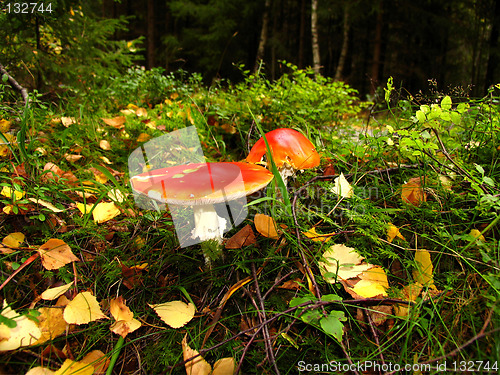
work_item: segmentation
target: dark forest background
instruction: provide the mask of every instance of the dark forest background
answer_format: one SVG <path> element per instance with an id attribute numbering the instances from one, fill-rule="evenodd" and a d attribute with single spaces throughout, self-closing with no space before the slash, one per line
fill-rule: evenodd
<path id="1" fill-rule="evenodd" d="M 392 75 L 396 84 L 414 93 L 436 85 L 444 91 L 459 87 L 463 94 L 482 96 L 489 86 L 500 81 L 499 53 L 500 2 L 493 0 L 458 0 L 454 1 L 432 0 L 255 0 L 128 0 L 116 1 L 110 0 L 88 2 L 53 0 L 52 14 L 3 14 L 0 20 L 0 36 L 8 43 L 2 48 L 3 62 L 20 71 L 30 70 L 25 83 L 40 89 L 54 83 L 50 71 L 60 66 L 59 77 L 72 74 L 67 71 L 78 54 L 92 62 L 81 61 L 72 71 L 80 71 L 80 78 L 84 77 L 84 65 L 96 72 L 98 68 L 92 65 L 98 60 L 104 66 L 118 69 L 132 62 L 151 68 L 162 67 L 168 72 L 181 69 L 202 74 L 207 83 L 223 78 L 236 81 L 242 77 L 239 67 L 242 63 L 249 70 L 260 69 L 271 79 L 277 79 L 286 69 L 282 62 L 287 61 L 301 68 L 315 65 L 313 36 L 317 35 L 320 73 L 326 76 L 345 81 L 364 95 L 372 94 Z M 312 27 L 311 18 L 314 5 L 317 10 L 317 27 Z M 125 49 L 119 41 L 129 41 Z"/>

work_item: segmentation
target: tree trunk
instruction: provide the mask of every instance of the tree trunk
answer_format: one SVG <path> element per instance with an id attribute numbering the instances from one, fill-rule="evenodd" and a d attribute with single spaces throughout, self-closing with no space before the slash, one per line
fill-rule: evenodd
<path id="1" fill-rule="evenodd" d="M 265 47 L 267 43 L 268 35 L 269 13 L 270 6 L 271 0 L 265 0 L 265 7 L 262 21 L 262 25 L 259 43 L 256 56 L 254 67 L 254 72 L 257 72 L 264 57 Z"/>
<path id="2" fill-rule="evenodd" d="M 304 66 L 304 50 L 306 23 L 306 0 L 301 0 L 301 14 L 300 19 L 299 40 L 298 62 L 298 68 L 303 68 Z"/>
<path id="3" fill-rule="evenodd" d="M 155 65 L 155 21 L 154 4 L 154 0 L 148 0 L 147 3 L 147 68 L 150 69 L 154 67 Z"/>
<path id="4" fill-rule="evenodd" d="M 313 69 L 316 74 L 320 74 L 321 67 L 320 60 L 319 43 L 318 38 L 317 15 L 318 0 L 312 0 L 311 15 L 311 28 L 312 40 L 313 62 Z"/>
<path id="5" fill-rule="evenodd" d="M 342 73 L 345 63 L 347 55 L 349 39 L 349 31 L 350 27 L 349 14 L 349 3 L 346 3 L 344 11 L 343 39 L 341 51 L 334 79 L 336 81 L 340 81 L 342 78 Z"/>
<path id="6" fill-rule="evenodd" d="M 372 84 L 371 86 L 372 94 L 375 92 L 376 88 L 379 84 L 379 75 L 381 62 L 382 40 L 383 16 L 383 0 L 379 0 L 378 9 L 376 25 L 375 34 L 373 57 L 371 71 L 371 78 Z"/>
<path id="7" fill-rule="evenodd" d="M 494 13 L 492 22 L 491 27 L 491 31 L 489 41 L 489 52 L 486 71 L 484 87 L 484 90 L 486 93 L 490 85 L 497 83 L 498 82 L 494 82 L 495 78 L 495 70 L 500 62 L 500 52 L 498 48 L 499 42 L 500 5 L 500 1 L 496 0 L 495 3 Z"/>

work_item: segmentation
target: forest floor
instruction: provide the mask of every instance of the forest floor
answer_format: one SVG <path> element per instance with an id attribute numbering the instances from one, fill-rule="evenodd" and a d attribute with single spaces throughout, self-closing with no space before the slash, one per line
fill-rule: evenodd
<path id="1" fill-rule="evenodd" d="M 499 88 L 495 88 L 483 99 L 452 98 L 441 92 L 420 100 L 400 96 L 389 83 L 377 104 L 362 102 L 347 85 L 312 76 L 309 71 L 295 70 L 273 84 L 260 76 L 248 76 L 243 83 L 221 87 L 204 87 L 198 79 L 170 80 L 154 92 L 143 81 L 156 79 L 153 72 L 125 78 L 111 91 L 90 97 L 70 95 L 56 105 L 34 95 L 26 108 L 8 86 L 2 86 L 0 161 L 0 277 L 3 306 L 0 317 L 0 374 L 211 374 L 273 374 L 362 373 L 366 374 L 466 372 L 497 373 L 500 349 L 499 302 L 500 280 L 499 222 L 500 198 L 500 123 Z M 147 207 L 133 194 L 129 178 L 173 160 L 190 160 L 198 153 L 211 162 L 243 161 L 261 134 L 279 128 L 295 128 L 312 142 L 322 159 L 316 168 L 295 172 L 279 195 L 273 186 L 283 187 L 275 170 L 273 183 L 248 199 L 246 218 L 224 235 L 222 253 L 208 265 L 203 256 L 218 246 L 202 244 L 180 247 L 172 212 L 164 206 Z M 202 149 L 152 148 L 155 139 L 191 126 Z M 145 146 L 151 162 L 135 162 L 128 157 Z"/>

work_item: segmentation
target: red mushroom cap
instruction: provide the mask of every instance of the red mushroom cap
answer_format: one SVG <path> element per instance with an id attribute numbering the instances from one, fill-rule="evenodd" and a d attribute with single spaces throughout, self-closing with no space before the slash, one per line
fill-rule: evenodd
<path id="1" fill-rule="evenodd" d="M 187 205 L 196 205 L 220 203 L 237 199 L 251 194 L 265 187 L 273 179 L 273 174 L 266 169 L 257 165 L 239 162 L 221 162 L 217 163 L 202 163 L 188 164 L 153 170 L 134 176 L 130 180 L 133 190 L 158 201 L 170 204 Z"/>
<path id="2" fill-rule="evenodd" d="M 286 162 L 295 169 L 306 169 L 318 166 L 320 162 L 320 157 L 314 146 L 304 135 L 297 131 L 289 128 L 282 128 L 271 131 L 265 135 L 272 153 L 273 160 L 278 168 L 281 168 Z M 264 139 L 260 138 L 252 148 L 246 160 L 251 163 L 258 163 L 266 153 L 266 145 Z"/>

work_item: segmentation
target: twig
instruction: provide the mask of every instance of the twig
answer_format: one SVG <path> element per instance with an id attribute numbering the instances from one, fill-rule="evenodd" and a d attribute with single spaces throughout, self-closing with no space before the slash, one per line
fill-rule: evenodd
<path id="1" fill-rule="evenodd" d="M 30 264 L 37 258 L 38 258 L 39 254 L 37 251 L 36 253 L 32 255 L 16 270 L 0 285 L 0 290 L 4 288 L 8 283 L 13 278 L 23 269 Z"/>
<path id="2" fill-rule="evenodd" d="M 264 301 L 261 294 L 260 289 L 257 278 L 257 272 L 256 274 L 255 264 L 252 262 L 251 264 L 252 274 L 256 291 L 256 295 L 260 306 L 260 311 L 258 311 L 259 319 L 261 323 L 266 320 L 266 317 Z M 271 363 L 275 370 L 276 374 L 280 374 L 279 370 L 277 366 L 273 349 L 273 345 L 270 339 L 269 334 L 268 326 L 264 324 L 263 328 L 263 332 L 264 340 L 267 351 L 268 356 Z"/>
<path id="3" fill-rule="evenodd" d="M 379 340 L 378 335 L 375 329 L 373 321 L 368 311 L 363 309 L 363 313 L 368 322 L 376 345 L 379 352 L 380 359 L 382 364 L 385 365 L 385 360 L 381 349 Z"/>
<path id="4" fill-rule="evenodd" d="M 1 73 L 7 76 L 8 80 L 12 87 L 19 91 L 24 101 L 26 107 L 29 107 L 29 97 L 27 89 L 20 85 L 6 70 L 2 64 L 0 64 L 0 73 Z"/>

